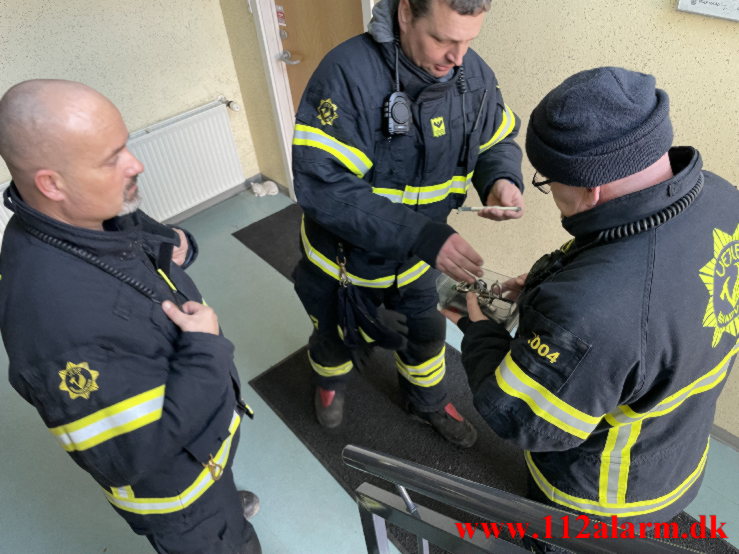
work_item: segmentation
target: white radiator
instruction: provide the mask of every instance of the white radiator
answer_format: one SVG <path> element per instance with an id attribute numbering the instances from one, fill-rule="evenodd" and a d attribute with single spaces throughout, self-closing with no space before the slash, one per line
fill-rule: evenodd
<path id="1" fill-rule="evenodd" d="M 144 173 L 139 176 L 138 183 L 143 198 L 142 209 L 156 220 L 168 220 L 243 184 L 245 180 L 231 130 L 226 104 L 219 100 L 161 122 L 131 134 L 129 148 L 145 167 Z M 11 214 L 3 205 L 0 209 L 0 238 Z M 9 184 L 4 182 L 0 187 L 0 192 Z"/>
<path id="2" fill-rule="evenodd" d="M 162 122 L 132 134 L 129 143 L 129 148 L 145 167 L 144 173 L 139 176 L 139 188 L 143 197 L 142 209 L 156 220 L 166 220 L 193 208 L 245 182 L 245 180 L 230 127 L 226 104 L 219 101 Z"/>

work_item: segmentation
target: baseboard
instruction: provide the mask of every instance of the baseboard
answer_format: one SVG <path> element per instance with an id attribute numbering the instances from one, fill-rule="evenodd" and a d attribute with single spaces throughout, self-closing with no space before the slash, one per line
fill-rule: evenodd
<path id="1" fill-rule="evenodd" d="M 732 448 L 739 453 L 739 437 L 735 436 L 730 432 L 714 424 L 712 428 L 711 434 L 713 438 L 723 443 Z"/>

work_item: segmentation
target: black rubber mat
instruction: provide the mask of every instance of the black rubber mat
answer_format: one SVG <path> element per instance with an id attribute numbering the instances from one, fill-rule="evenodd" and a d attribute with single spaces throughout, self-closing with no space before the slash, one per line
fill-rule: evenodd
<path id="1" fill-rule="evenodd" d="M 300 223 L 302 215 L 302 210 L 296 203 L 291 205 L 271 215 L 237 231 L 232 235 L 292 282 L 291 274 L 301 257 L 300 244 Z"/>
<path id="2" fill-rule="evenodd" d="M 341 450 L 348 444 L 365 447 L 521 495 L 526 487 L 526 468 L 521 451 L 498 438 L 474 411 L 458 352 L 447 345 L 447 377 L 455 404 L 461 412 L 476 424 L 480 435 L 477 444 L 469 449 L 462 449 L 445 442 L 428 426 L 414 420 L 403 411 L 393 359 L 389 351 L 375 350 L 364 370 L 352 372 L 346 396 L 344 423 L 338 429 L 328 430 L 321 427 L 314 418 L 312 372 L 309 366 L 305 347 L 249 382 L 261 396 L 343 487 L 351 495 L 362 482 L 369 482 L 393 492 L 393 486 L 370 475 L 348 467 L 341 460 Z M 415 541 L 401 532 L 391 531 L 401 541 L 398 547 L 411 552 L 415 547 Z M 424 498 L 420 503 L 438 511 L 453 515 L 450 509 Z"/>
<path id="3" fill-rule="evenodd" d="M 350 495 L 365 480 L 395 493 L 393 485 L 347 466 L 341 460 L 341 450 L 348 444 L 364 447 L 414 462 L 480 483 L 520 495 L 526 494 L 527 470 L 520 449 L 502 440 L 493 433 L 474 409 L 458 351 L 447 345 L 447 378 L 451 396 L 458 409 L 475 424 L 479 432 L 478 442 L 471 449 L 462 449 L 445 442 L 428 426 L 414 420 L 403 411 L 394 364 L 390 353 L 379 349 L 374 352 L 366 365 L 352 372 L 346 396 L 344 423 L 338 429 L 328 430 L 319 426 L 314 417 L 312 371 L 308 363 L 305 347 L 249 382 L 253 387 Z M 698 552 L 730 553 L 738 551 L 721 540 L 688 539 L 674 542 Z M 411 492 L 411 496 L 421 504 L 460 521 L 479 521 L 479 517 L 463 514 L 428 498 L 423 498 Z M 389 526 L 390 537 L 402 552 L 416 552 L 415 538 L 400 530 Z M 694 520 L 684 512 L 675 518 L 681 533 L 688 532 Z M 442 552 L 433 546 L 431 552 Z"/>

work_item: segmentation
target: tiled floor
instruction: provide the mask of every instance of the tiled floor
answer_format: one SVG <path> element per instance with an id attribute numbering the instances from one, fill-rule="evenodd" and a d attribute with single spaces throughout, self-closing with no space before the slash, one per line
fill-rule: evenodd
<path id="1" fill-rule="evenodd" d="M 0 382 L 0 515 L 0 553 L 25 554 L 135 554 L 150 552 L 148 542 L 133 534 L 109 506 L 92 480 L 79 470 L 48 433 L 33 409 L 23 402 L 4 379 Z M 232 237 L 231 233 L 290 204 L 288 198 L 281 196 L 256 198 L 246 191 L 181 223 L 199 240 L 201 255 L 190 272 L 219 317 L 224 331 L 236 346 L 236 361 L 244 384 L 304 345 L 311 327 L 288 281 Z M 245 421 L 234 469 L 238 485 L 257 491 L 262 501 L 262 511 L 252 520 L 260 536 L 265 554 L 359 554 L 365 551 L 357 509 L 352 500 L 280 420 L 250 388 L 246 387 L 247 402 L 257 411 L 255 421 Z M 739 546 L 739 453 L 714 440 L 702 491 L 689 510 L 692 515 L 716 514 Z M 449 342 L 459 347 L 460 333 L 450 326 Z M 6 367 L 5 352 L 0 350 L 0 367 Z"/>

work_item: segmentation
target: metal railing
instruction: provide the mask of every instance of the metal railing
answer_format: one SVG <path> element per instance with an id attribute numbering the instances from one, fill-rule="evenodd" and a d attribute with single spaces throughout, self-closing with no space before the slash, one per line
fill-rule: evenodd
<path id="1" fill-rule="evenodd" d="M 499 538 L 485 536 L 480 528 L 472 537 L 460 537 L 460 530 L 453 519 L 413 502 L 406 488 L 478 517 L 485 522 L 527 522 L 526 535 L 536 537 L 564 537 L 581 529 L 583 525 L 576 515 L 506 492 L 411 462 L 360 447 L 349 445 L 343 449 L 342 458 L 346 465 L 393 483 L 398 491 L 397 495 L 365 482 L 356 489 L 356 496 L 368 554 L 386 554 L 390 553 L 386 524 L 390 523 L 415 535 L 418 539 L 418 553 L 425 554 L 429 553 L 429 542 L 453 553 L 524 552 L 523 548 Z M 576 552 L 601 553 L 638 553 L 651 554 L 689 551 L 678 546 L 655 539 L 631 538 L 627 539 L 609 538 L 586 539 L 564 538 L 552 538 L 545 541 Z M 604 522 L 609 532 L 614 532 L 613 522 Z"/>

